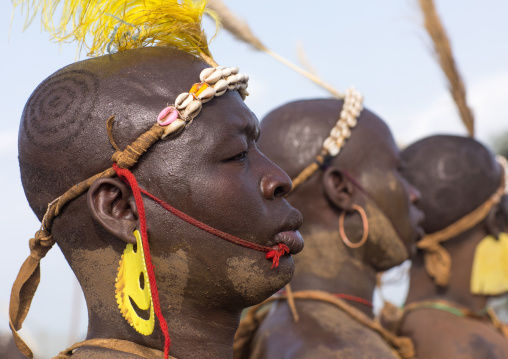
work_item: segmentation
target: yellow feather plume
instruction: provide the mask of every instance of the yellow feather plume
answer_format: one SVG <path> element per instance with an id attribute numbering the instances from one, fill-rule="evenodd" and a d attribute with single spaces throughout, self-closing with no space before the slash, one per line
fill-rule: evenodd
<path id="1" fill-rule="evenodd" d="M 89 56 L 98 56 L 106 53 L 148 46 L 172 46 L 197 56 L 212 58 L 208 46 L 208 41 L 201 25 L 202 16 L 206 14 L 213 18 L 218 29 L 219 19 L 213 11 L 205 8 L 207 0 L 15 0 L 14 5 L 22 7 L 22 11 L 26 13 L 26 26 L 30 23 L 40 9 L 43 27 L 59 42 L 68 42 L 77 41 L 80 48 L 86 48 Z M 55 19 L 56 15 L 61 13 L 60 19 Z"/>

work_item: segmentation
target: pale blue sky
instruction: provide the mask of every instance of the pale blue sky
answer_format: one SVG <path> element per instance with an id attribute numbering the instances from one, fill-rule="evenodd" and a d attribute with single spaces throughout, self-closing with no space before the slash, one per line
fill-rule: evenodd
<path id="1" fill-rule="evenodd" d="M 445 131 L 460 134 L 465 133 L 447 92 L 443 76 L 429 52 L 429 43 L 421 27 L 415 0 L 393 0 L 389 1 L 363 0 L 354 1 L 326 0 L 311 2 L 282 0 L 240 1 L 225 0 L 231 9 L 248 21 L 256 35 L 270 48 L 297 62 L 297 44 L 302 45 L 311 64 L 325 80 L 341 91 L 353 85 L 365 95 L 365 105 L 385 119 L 392 129 L 398 142 L 404 144 L 432 133 Z M 23 33 L 21 16 L 15 16 L 9 41 L 8 36 L 12 6 L 8 0 L 0 3 L 0 101 L 2 112 L 0 123 L 0 158 L 3 168 L 0 177 L 0 195 L 4 202 L 0 217 L 4 250 L 0 256 L 0 331 L 7 331 L 6 316 L 10 288 L 19 267 L 28 254 L 28 241 L 39 225 L 27 204 L 21 188 L 17 163 L 17 126 L 26 100 L 39 83 L 56 70 L 76 60 L 76 46 L 52 44 L 47 33 L 41 33 L 38 21 Z M 438 8 L 452 41 L 452 46 L 469 92 L 470 102 L 477 117 L 479 138 L 485 141 L 508 129 L 508 10 L 508 2 L 503 0 L 463 1 L 437 1 Z M 287 101 L 303 98 L 328 97 L 327 93 L 268 57 L 234 40 L 222 30 L 210 46 L 216 61 L 224 66 L 237 66 L 251 77 L 247 103 L 260 119 L 273 108 Z M 45 358 L 65 347 L 74 334 L 69 334 L 74 288 L 73 276 L 57 247 L 43 260 L 41 285 L 25 325 L 25 335 L 38 336 L 37 346 Z M 401 289 L 385 289 L 385 295 L 402 301 Z M 87 315 L 83 315 L 74 333 L 85 333 Z"/>

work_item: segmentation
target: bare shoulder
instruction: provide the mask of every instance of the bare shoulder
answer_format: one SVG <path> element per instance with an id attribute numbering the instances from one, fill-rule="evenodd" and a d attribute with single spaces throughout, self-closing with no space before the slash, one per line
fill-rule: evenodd
<path id="1" fill-rule="evenodd" d="M 388 344 L 376 333 L 358 323 L 336 307 L 327 303 L 313 301 L 309 302 L 299 301 L 297 307 L 300 318 L 298 323 L 294 322 L 289 309 L 286 303 L 279 303 L 266 318 L 260 327 L 253 341 L 251 358 L 284 359 L 321 358 L 326 359 L 330 358 L 385 359 L 391 359 L 396 358 Z"/>
<path id="2" fill-rule="evenodd" d="M 441 310 L 429 309 L 421 309 L 408 313 L 402 325 L 402 334 L 413 339 L 418 359 L 445 359 L 449 358 L 480 359 L 501 359 L 508 358 L 508 341 L 489 322 L 463 317 L 459 317 Z"/>

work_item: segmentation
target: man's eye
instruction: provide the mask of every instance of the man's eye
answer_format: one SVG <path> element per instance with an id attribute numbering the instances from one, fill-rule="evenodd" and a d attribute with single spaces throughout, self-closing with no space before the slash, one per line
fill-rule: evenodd
<path id="1" fill-rule="evenodd" d="M 236 155 L 225 160 L 225 162 L 243 161 L 247 156 L 248 152 L 249 151 L 242 151 L 242 152 Z"/>

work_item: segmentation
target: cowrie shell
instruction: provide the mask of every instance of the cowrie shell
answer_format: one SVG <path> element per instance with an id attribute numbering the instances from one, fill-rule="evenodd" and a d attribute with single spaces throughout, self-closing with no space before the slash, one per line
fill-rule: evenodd
<path id="1" fill-rule="evenodd" d="M 192 118 L 193 118 L 198 115 L 201 110 L 202 106 L 202 105 L 201 101 L 197 100 L 193 100 L 185 109 L 182 114 L 182 118 L 186 120 Z"/>
<path id="2" fill-rule="evenodd" d="M 240 88 L 239 93 L 243 100 L 245 100 L 246 97 L 249 96 L 249 92 L 246 89 Z"/>
<path id="3" fill-rule="evenodd" d="M 160 137 L 163 139 L 167 136 L 175 132 L 184 126 L 185 126 L 185 121 L 182 120 L 182 119 L 178 119 L 176 120 L 164 128 L 164 132 L 162 136 Z"/>
<path id="4" fill-rule="evenodd" d="M 223 68 L 222 71 L 223 77 L 227 77 L 231 75 L 231 68 L 227 67 L 225 68 Z"/>
<path id="5" fill-rule="evenodd" d="M 215 96 L 216 92 L 216 90 L 212 87 L 208 87 L 199 93 L 197 97 L 203 103 L 205 103 L 209 101 Z"/>
<path id="6" fill-rule="evenodd" d="M 334 126 L 331 131 L 330 134 L 331 137 L 338 138 L 341 134 L 342 132 L 340 127 L 336 126 Z"/>
<path id="7" fill-rule="evenodd" d="M 215 84 L 218 80 L 220 80 L 223 76 L 222 70 L 217 68 L 208 68 L 206 69 L 205 69 L 201 72 L 200 77 L 201 82 L 204 82 L 211 85 Z"/>
<path id="8" fill-rule="evenodd" d="M 186 108 L 193 100 L 194 99 L 192 95 L 188 93 L 182 93 L 176 98 L 175 103 L 175 107 L 180 110 Z"/>
<path id="9" fill-rule="evenodd" d="M 176 120 L 179 114 L 176 108 L 172 106 L 168 106 L 162 110 L 158 116 L 157 121 L 157 123 L 161 126 L 166 126 L 170 124 Z"/>
<path id="10" fill-rule="evenodd" d="M 233 90 L 236 89 L 236 85 L 238 81 L 238 77 L 235 75 L 230 75 L 226 80 L 228 84 L 228 88 L 229 90 Z"/>
<path id="11" fill-rule="evenodd" d="M 224 94 L 227 90 L 228 88 L 228 84 L 226 80 L 222 79 L 218 81 L 213 87 L 216 91 L 215 96 L 220 96 Z"/>

